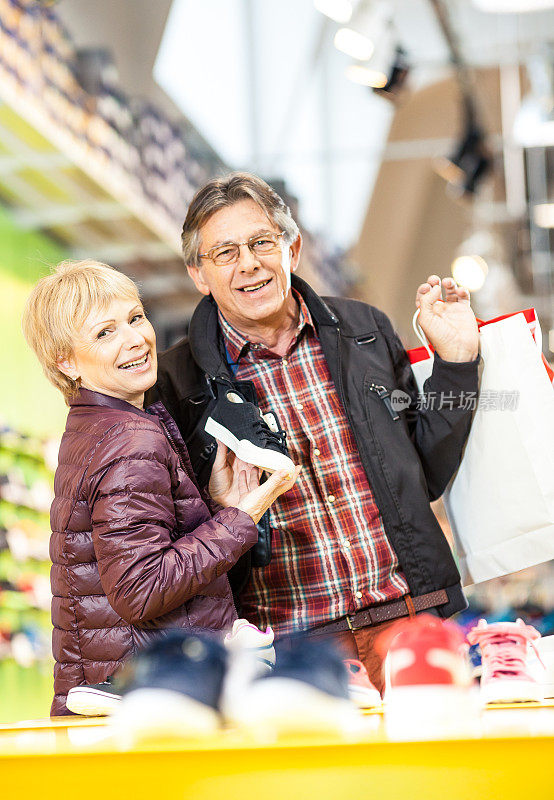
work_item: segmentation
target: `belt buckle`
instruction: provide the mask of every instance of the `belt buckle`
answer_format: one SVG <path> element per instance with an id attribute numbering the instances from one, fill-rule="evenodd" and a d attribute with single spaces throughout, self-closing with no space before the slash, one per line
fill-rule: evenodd
<path id="1" fill-rule="evenodd" d="M 346 620 L 350 631 L 353 632 L 354 632 L 355 629 L 352 624 L 351 620 L 351 616 L 353 617 L 354 615 L 348 615 L 347 613 L 346 618 Z"/>

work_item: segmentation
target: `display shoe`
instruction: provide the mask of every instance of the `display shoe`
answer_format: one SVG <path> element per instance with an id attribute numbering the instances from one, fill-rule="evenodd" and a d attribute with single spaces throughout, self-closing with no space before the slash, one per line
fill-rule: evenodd
<path id="1" fill-rule="evenodd" d="M 269 472 L 280 470 L 288 470 L 292 473 L 294 469 L 294 464 L 288 455 L 285 432 L 280 429 L 274 414 L 270 411 L 264 416 L 256 405 L 247 401 L 241 393 L 227 381 L 217 379 L 212 382 L 212 387 L 216 395 L 216 404 L 205 424 L 205 430 L 216 439 L 222 442 L 242 460 Z"/>
<path id="2" fill-rule="evenodd" d="M 261 674 L 268 672 L 275 666 L 274 633 L 270 626 L 263 632 L 245 619 L 236 619 L 233 624 L 231 631 L 225 635 L 224 644 L 227 650 L 232 654 L 245 654 L 252 657 L 259 663 Z"/>
<path id="3" fill-rule="evenodd" d="M 241 702 L 234 705 L 231 721 L 247 730 L 258 738 L 272 740 L 282 735 L 325 734 L 334 733 L 348 736 L 358 728 L 358 712 L 348 695 L 348 674 L 340 654 L 332 645 L 314 641 L 302 635 L 278 644 L 275 669 L 265 676 L 253 678 L 245 687 Z"/>
<path id="4" fill-rule="evenodd" d="M 345 659 L 344 662 L 348 672 L 348 691 L 350 699 L 360 708 L 365 709 L 373 708 L 381 706 L 382 700 L 379 692 L 370 680 L 366 669 L 361 661 L 353 659 Z"/>
<path id="5" fill-rule="evenodd" d="M 220 721 L 219 704 L 227 663 L 226 649 L 210 636 L 198 633 L 175 631 L 158 639 L 137 654 L 124 665 L 117 677 L 124 697 L 112 718 L 115 735 L 124 746 L 131 746 L 140 741 L 171 737 L 199 737 L 208 735 L 218 728 Z"/>
<path id="6" fill-rule="evenodd" d="M 106 716 L 111 714 L 119 707 L 122 697 L 118 689 L 112 682 L 110 677 L 107 681 L 91 685 L 83 685 L 71 688 L 68 693 L 66 703 L 66 707 L 72 712 L 76 714 L 90 716 Z"/>
<path id="7" fill-rule="evenodd" d="M 467 655 L 467 645 L 462 631 L 455 623 L 442 621 L 431 615 L 422 614 L 412 619 L 401 622 L 385 633 L 388 638 L 388 650 L 385 660 L 385 682 L 384 703 L 386 730 L 391 739 L 422 739 L 455 736 L 472 732 L 477 722 L 477 708 Z"/>
<path id="8" fill-rule="evenodd" d="M 534 646 L 534 641 L 540 639 L 540 634 L 534 627 L 527 625 L 520 618 L 515 622 L 499 622 L 489 624 L 482 618 L 476 626 L 469 632 L 467 637 L 470 644 L 479 644 L 482 656 L 481 697 L 483 703 L 510 703 L 540 701 L 544 696 L 544 688 L 540 672 L 545 670 L 538 658 L 531 658 Z"/>
<path id="9" fill-rule="evenodd" d="M 237 619 L 234 623 L 231 631 L 225 636 L 224 643 L 229 655 L 227 672 L 225 677 L 221 700 L 221 709 L 226 719 L 231 720 L 240 717 L 240 709 L 252 681 L 257 678 L 270 673 L 274 667 L 276 658 L 274 644 L 274 634 L 269 626 L 264 633 L 245 619 Z"/>

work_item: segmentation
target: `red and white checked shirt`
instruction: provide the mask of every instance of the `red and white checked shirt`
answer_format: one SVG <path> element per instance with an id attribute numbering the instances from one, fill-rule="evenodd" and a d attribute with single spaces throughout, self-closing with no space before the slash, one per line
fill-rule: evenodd
<path id="1" fill-rule="evenodd" d="M 274 503 L 269 512 L 272 531 L 272 560 L 267 567 L 253 569 L 248 583 L 241 595 L 242 614 L 263 629 L 270 624 L 277 635 L 315 626 L 355 612 L 372 604 L 396 599 L 410 591 L 389 543 L 343 407 L 338 396 L 308 310 L 301 296 L 294 292 L 300 308 L 299 323 L 295 337 L 284 357 L 245 339 L 220 314 L 219 318 L 230 360 L 238 366 L 236 378 L 254 382 L 262 412 L 273 411 L 286 433 L 290 455 L 294 463 L 302 465 L 302 471 L 294 487 Z"/>

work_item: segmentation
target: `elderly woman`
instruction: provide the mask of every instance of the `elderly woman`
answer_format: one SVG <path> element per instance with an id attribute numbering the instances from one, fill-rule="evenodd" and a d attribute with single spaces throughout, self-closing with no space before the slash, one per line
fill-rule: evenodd
<path id="1" fill-rule="evenodd" d="M 292 486 L 297 474 L 274 473 L 265 484 L 259 486 L 257 470 L 228 458 L 221 445 L 207 494 L 195 481 L 187 452 L 176 425 L 160 402 L 144 411 L 144 393 L 156 381 L 157 365 L 154 330 L 146 317 L 134 282 L 110 267 L 93 261 L 63 262 L 52 274 L 40 280 L 28 300 L 23 321 L 24 333 L 50 381 L 61 390 L 70 409 L 60 449 L 51 519 L 53 653 L 55 658 L 53 715 L 67 714 L 66 695 L 72 686 L 102 683 L 137 649 L 165 628 L 225 629 L 237 618 L 226 573 L 257 540 L 256 524 L 275 498 Z"/>

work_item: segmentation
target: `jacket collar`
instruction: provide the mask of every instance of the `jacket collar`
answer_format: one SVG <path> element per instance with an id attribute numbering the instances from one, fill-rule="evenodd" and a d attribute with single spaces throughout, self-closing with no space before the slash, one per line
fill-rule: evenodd
<path id="1" fill-rule="evenodd" d="M 194 311 L 189 328 L 189 340 L 193 358 L 203 371 L 213 377 L 221 375 L 229 377 L 229 370 L 226 359 L 224 345 L 218 319 L 218 310 L 215 301 L 210 296 L 203 298 Z M 291 278 L 291 286 L 299 292 L 306 304 L 314 322 L 316 330 L 321 326 L 337 326 L 338 319 L 326 304 L 304 280 L 293 274 Z"/>
<path id="2" fill-rule="evenodd" d="M 130 412 L 143 416 L 146 412 L 123 400 L 84 388 L 80 388 L 76 396 L 69 403 L 70 407 L 89 406 L 97 406 Z"/>

